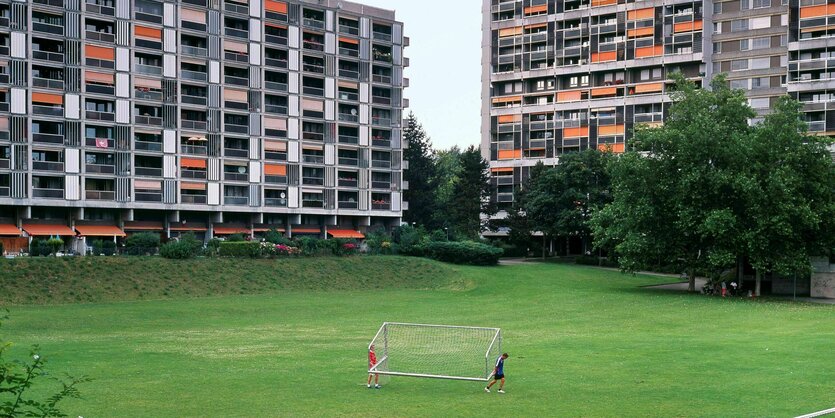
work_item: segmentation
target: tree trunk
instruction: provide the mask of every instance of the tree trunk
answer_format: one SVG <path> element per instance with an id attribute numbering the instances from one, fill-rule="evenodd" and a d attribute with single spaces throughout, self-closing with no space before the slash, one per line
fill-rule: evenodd
<path id="1" fill-rule="evenodd" d="M 737 268 L 737 281 L 741 289 L 743 281 L 744 277 L 744 258 L 741 256 L 738 257 Z"/>
<path id="2" fill-rule="evenodd" d="M 545 234 L 543 234 L 542 239 L 542 245 L 541 250 L 542 248 L 542 258 L 545 259 L 546 257 L 546 238 Z"/>
<path id="3" fill-rule="evenodd" d="M 688 277 L 688 292 L 696 292 L 695 279 L 696 279 L 695 274 L 695 269 L 690 267 L 687 271 Z"/>
<path id="4" fill-rule="evenodd" d="M 755 272 L 755 288 L 754 295 L 758 298 L 761 294 L 761 271 L 762 270 L 758 269 Z"/>

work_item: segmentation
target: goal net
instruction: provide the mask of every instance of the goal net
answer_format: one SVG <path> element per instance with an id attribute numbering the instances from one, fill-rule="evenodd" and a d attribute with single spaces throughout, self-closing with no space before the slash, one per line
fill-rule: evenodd
<path id="1" fill-rule="evenodd" d="M 480 381 L 488 381 L 496 360 L 501 353 L 501 332 L 499 328 L 493 328 L 399 323 L 385 322 L 369 345 L 369 354 L 373 348 L 378 363 L 369 367 L 369 372 L 382 375 L 405 376 Z"/>

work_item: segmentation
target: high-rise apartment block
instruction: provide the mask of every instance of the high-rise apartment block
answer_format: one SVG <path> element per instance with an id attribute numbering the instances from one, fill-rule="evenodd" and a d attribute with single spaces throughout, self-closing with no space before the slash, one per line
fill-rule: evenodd
<path id="1" fill-rule="evenodd" d="M 171 237 L 188 230 L 205 238 L 236 233 L 250 234 L 276 227 L 289 235 L 346 236 L 371 228 L 398 226 L 405 206 L 400 194 L 407 186 L 402 180 L 402 112 L 407 103 L 402 90 L 409 84 L 402 74 L 409 61 L 402 53 L 408 42 L 393 12 L 338 0 L 46 0 L 0 1 L 0 235 L 83 237 L 120 235 L 148 229 Z"/>
<path id="2" fill-rule="evenodd" d="M 669 76 L 676 71 L 705 86 L 717 73 L 725 73 L 732 87 L 746 90 L 751 105 L 761 115 L 765 114 L 777 98 L 788 93 L 804 103 L 804 111 L 811 133 L 835 134 L 835 84 L 835 29 L 835 3 L 830 9 L 825 0 L 753 0 L 709 1 L 675 0 L 639 1 L 611 0 L 483 0 L 483 68 L 482 153 L 490 162 L 500 208 L 512 206 L 513 194 L 535 163 L 557 164 L 560 154 L 593 148 L 623 153 L 635 124 L 662 124 L 669 105 Z"/>

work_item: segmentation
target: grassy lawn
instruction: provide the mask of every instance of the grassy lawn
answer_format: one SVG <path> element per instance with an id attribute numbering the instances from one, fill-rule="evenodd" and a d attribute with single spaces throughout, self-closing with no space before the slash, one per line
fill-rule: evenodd
<path id="1" fill-rule="evenodd" d="M 202 292 L 161 295 L 163 300 L 11 307 L 11 319 L 2 327 L 3 338 L 18 343 L 12 353 L 23 356 L 28 345 L 39 343 L 50 361 L 49 370 L 89 375 L 96 380 L 82 387 L 84 399 L 67 401 L 64 409 L 72 416 L 96 417 L 277 416 L 748 416 L 793 416 L 835 406 L 835 307 L 768 301 L 726 300 L 642 289 L 642 285 L 664 282 L 663 278 L 627 275 L 584 267 L 550 264 L 531 264 L 490 268 L 458 267 L 394 257 L 351 259 L 345 268 L 365 274 L 384 269 L 399 276 L 382 284 L 367 278 L 333 280 L 334 287 L 297 284 L 253 287 L 255 295 L 241 295 L 241 281 L 222 296 L 194 298 Z M 505 349 L 511 356 L 504 367 L 508 378 L 505 395 L 483 393 L 479 383 L 392 377 L 380 391 L 365 389 L 366 345 L 383 321 L 459 324 L 502 327 Z M 285 261 L 268 267 L 280 272 L 299 267 Z M 322 272 L 343 260 L 315 260 Z M 198 268 L 194 261 L 178 264 L 181 271 Z M 213 268 L 226 271 L 221 260 Z"/>

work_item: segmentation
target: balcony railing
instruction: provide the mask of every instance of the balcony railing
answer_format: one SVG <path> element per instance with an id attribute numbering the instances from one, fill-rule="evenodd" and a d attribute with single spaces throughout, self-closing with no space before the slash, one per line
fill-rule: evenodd
<path id="1" fill-rule="evenodd" d="M 303 94 L 317 96 L 324 96 L 324 89 L 322 88 L 306 86 L 303 86 L 302 90 Z"/>
<path id="2" fill-rule="evenodd" d="M 265 65 L 269 67 L 284 69 L 288 68 L 288 62 L 286 58 L 274 58 L 268 57 L 266 58 L 265 59 Z"/>
<path id="3" fill-rule="evenodd" d="M 85 196 L 87 200 L 114 200 L 115 196 L 115 192 L 113 191 L 86 190 Z"/>
<path id="4" fill-rule="evenodd" d="M 207 196 L 205 195 L 185 194 L 181 194 L 180 199 L 182 204 L 207 204 Z"/>
<path id="5" fill-rule="evenodd" d="M 33 114 L 39 115 L 54 116 L 58 117 L 63 116 L 64 111 L 63 107 L 54 106 L 36 105 L 32 104 L 32 110 Z"/>
<path id="6" fill-rule="evenodd" d="M 248 78 L 242 77 L 233 76 L 229 75 L 225 75 L 224 79 L 227 84 L 230 84 L 242 86 L 248 86 L 249 82 Z"/>
<path id="7" fill-rule="evenodd" d="M 303 131 L 302 134 L 302 138 L 305 140 L 323 141 L 324 139 L 324 135 L 323 133 L 313 132 Z"/>
<path id="8" fill-rule="evenodd" d="M 134 123 L 139 124 L 157 126 L 162 126 L 163 121 L 161 117 L 146 116 L 136 115 L 134 118 Z"/>
<path id="9" fill-rule="evenodd" d="M 287 184 L 288 180 L 286 176 L 281 176 L 265 175 L 264 179 L 265 183 L 274 184 Z"/>
<path id="10" fill-rule="evenodd" d="M 343 78 L 354 79 L 359 79 L 359 72 L 357 71 L 343 68 L 339 68 L 339 76 Z"/>
<path id="11" fill-rule="evenodd" d="M 162 193 L 156 192 L 141 192 L 137 191 L 134 195 L 134 200 L 138 202 L 162 202 Z"/>
<path id="12" fill-rule="evenodd" d="M 339 32 L 343 34 L 355 35 L 359 35 L 359 29 L 360 28 L 341 24 L 338 27 Z"/>
<path id="13" fill-rule="evenodd" d="M 226 2 L 224 6 L 224 10 L 228 12 L 236 13 L 244 15 L 249 15 L 249 7 L 245 5 L 241 5 L 229 2 Z"/>
<path id="14" fill-rule="evenodd" d="M 194 130 L 198 130 L 205 131 L 207 128 L 207 121 L 199 121 L 182 119 L 181 123 L 182 129 Z"/>
<path id="15" fill-rule="evenodd" d="M 136 167 L 134 171 L 137 176 L 158 177 L 162 177 L 162 168 L 140 167 Z"/>
<path id="16" fill-rule="evenodd" d="M 249 180 L 249 175 L 245 173 L 228 172 L 224 172 L 224 180 L 228 181 L 232 181 L 245 182 Z"/>
<path id="17" fill-rule="evenodd" d="M 264 153 L 264 157 L 266 160 L 279 161 L 286 161 L 287 159 L 287 153 L 285 152 L 271 151 L 265 151 Z"/>
<path id="18" fill-rule="evenodd" d="M 310 155 L 303 155 L 302 158 L 303 162 L 307 163 L 320 164 L 324 164 L 324 156 Z"/>
<path id="19" fill-rule="evenodd" d="M 288 91 L 288 83 L 270 81 L 266 81 L 265 84 L 266 89 L 271 90 L 282 92 L 284 92 Z"/>
<path id="20" fill-rule="evenodd" d="M 35 188 L 34 187 L 32 195 L 36 198 L 59 198 L 59 199 L 64 197 L 64 189 Z"/>
<path id="21" fill-rule="evenodd" d="M 302 207 L 309 208 L 323 208 L 324 206 L 324 201 L 322 200 L 303 200 L 302 203 Z"/>
<path id="22" fill-rule="evenodd" d="M 372 103 L 376 104 L 391 105 L 392 102 L 391 97 L 377 96 L 372 96 Z"/>
<path id="23" fill-rule="evenodd" d="M 302 182 L 302 184 L 307 185 L 320 185 L 318 186 L 324 185 L 324 178 L 312 177 L 303 177 Z"/>
<path id="24" fill-rule="evenodd" d="M 338 160 L 339 165 L 354 166 L 358 166 L 359 162 L 359 158 L 343 157 L 339 157 Z"/>
<path id="25" fill-rule="evenodd" d="M 84 113 L 87 120 L 108 121 L 115 121 L 115 113 L 95 111 L 88 110 Z"/>
<path id="26" fill-rule="evenodd" d="M 86 11 L 89 13 L 95 13 L 104 15 L 109 16 L 115 16 L 115 8 L 111 6 L 108 6 L 88 3 L 86 6 Z"/>
<path id="27" fill-rule="evenodd" d="M 375 31 L 371 33 L 374 40 L 378 40 L 386 42 L 391 42 L 392 40 L 392 35 L 387 33 L 377 32 Z"/>
<path id="28" fill-rule="evenodd" d="M 372 124 L 377 126 L 381 126 L 390 127 L 391 125 L 391 118 L 377 117 L 372 116 Z"/>
<path id="29" fill-rule="evenodd" d="M 373 160 L 372 158 L 371 164 L 372 162 L 372 167 L 377 168 L 391 168 L 391 161 L 389 160 Z"/>
<path id="30" fill-rule="evenodd" d="M 358 142 L 358 137 L 356 136 L 344 135 L 339 135 L 338 137 L 339 143 L 352 144 L 357 144 Z"/>
<path id="31" fill-rule="evenodd" d="M 287 205 L 287 199 L 285 198 L 265 198 L 264 201 L 265 206 L 272 207 L 286 207 Z"/>
<path id="32" fill-rule="evenodd" d="M 233 28 L 226 27 L 225 29 L 224 27 L 224 33 L 228 36 L 230 36 L 240 38 L 248 39 L 250 33 L 246 30 L 237 29 Z"/>
<path id="33" fill-rule="evenodd" d="M 182 103 L 191 104 L 202 106 L 205 106 L 207 103 L 207 98 L 204 96 L 199 96 L 181 95 L 181 99 Z"/>
<path id="34" fill-rule="evenodd" d="M 181 78 L 183 79 L 199 81 L 207 81 L 207 73 L 203 72 L 188 70 L 181 70 L 180 73 Z"/>
<path id="35" fill-rule="evenodd" d="M 53 62 L 64 63 L 64 53 L 51 52 L 36 50 L 31 52 L 34 59 L 44 60 Z"/>
<path id="36" fill-rule="evenodd" d="M 249 149 L 245 149 L 225 148 L 224 150 L 224 154 L 227 158 L 228 157 L 247 158 L 249 155 Z"/>
<path id="37" fill-rule="evenodd" d="M 391 210 L 391 203 L 389 202 L 380 202 L 378 203 L 372 203 L 372 209 L 375 210 Z"/>
<path id="38" fill-rule="evenodd" d="M 85 145 L 90 147 L 105 148 L 114 148 L 115 140 L 111 138 L 85 138 Z"/>
<path id="39" fill-rule="evenodd" d="M 372 146 L 378 147 L 382 147 L 387 148 L 391 147 L 391 141 L 387 139 L 372 139 Z"/>
<path id="40" fill-rule="evenodd" d="M 181 153 L 191 155 L 207 155 L 207 147 L 205 146 L 188 145 L 182 144 L 181 147 Z"/>
<path id="41" fill-rule="evenodd" d="M 303 25 L 308 27 L 317 28 L 321 29 L 325 27 L 325 22 L 320 20 L 309 18 L 303 18 Z"/>
<path id="42" fill-rule="evenodd" d="M 246 205 L 250 202 L 249 201 L 248 197 L 234 196 L 225 196 L 224 199 L 224 204 L 229 205 Z"/>
<path id="43" fill-rule="evenodd" d="M 339 54 L 341 55 L 353 57 L 357 57 L 359 56 L 359 52 L 357 49 L 341 47 L 339 49 Z"/>
<path id="44" fill-rule="evenodd" d="M 385 181 L 372 181 L 371 184 L 371 188 L 376 189 L 390 189 L 392 183 L 388 180 Z"/>
<path id="45" fill-rule="evenodd" d="M 339 99 L 345 101 L 359 101 L 359 95 L 356 93 L 354 93 L 341 91 L 337 94 L 339 95 Z"/>
<path id="46" fill-rule="evenodd" d="M 9 169 L 10 167 L 10 160 L 8 159 L 0 159 L 0 169 Z"/>
<path id="47" fill-rule="evenodd" d="M 339 113 L 339 120 L 341 121 L 350 122 L 354 122 L 354 123 L 358 122 L 358 115 L 353 114 Z"/>
<path id="48" fill-rule="evenodd" d="M 134 71 L 140 74 L 152 75 L 159 76 L 162 74 L 162 67 L 143 64 L 134 64 Z"/>
<path id="49" fill-rule="evenodd" d="M 93 93 L 106 95 L 110 96 L 114 95 L 115 87 L 110 85 L 97 84 L 89 83 L 85 85 L 87 93 Z M 161 97 L 157 100 L 161 100 Z"/>
<path id="50" fill-rule="evenodd" d="M 44 161 L 32 161 L 32 169 L 35 170 L 43 171 L 64 172 L 64 162 Z"/>
<path id="51" fill-rule="evenodd" d="M 358 202 L 354 201 L 342 201 L 338 202 L 338 207 L 341 209 L 357 209 L 358 207 Z"/>
<path id="52" fill-rule="evenodd" d="M 230 61 L 244 63 L 249 63 L 249 55 L 232 51 L 224 51 L 224 56 L 227 61 Z"/>
<path id="53" fill-rule="evenodd" d="M 338 180 L 338 185 L 341 187 L 351 187 L 353 188 L 358 187 L 358 180 L 356 179 L 344 179 L 344 178 Z"/>
<path id="54" fill-rule="evenodd" d="M 195 170 L 181 169 L 180 174 L 181 178 L 186 179 L 207 179 L 207 172 L 204 170 Z"/>
<path id="55" fill-rule="evenodd" d="M 111 33 L 94 31 L 86 30 L 86 39 L 91 40 L 95 40 L 108 43 L 113 43 L 115 40 L 115 35 Z"/>
<path id="56" fill-rule="evenodd" d="M 41 143 L 58 144 L 63 144 L 64 140 L 64 136 L 59 134 L 39 133 L 33 133 L 33 142 Z"/>
<path id="57" fill-rule="evenodd" d="M 34 31 L 52 34 L 62 36 L 64 33 L 64 25 L 58 25 L 40 22 L 33 22 L 32 27 Z M 63 7 L 63 2 L 61 2 L 61 7 Z"/>
<path id="58" fill-rule="evenodd" d="M 288 107 L 284 105 L 280 105 L 266 104 L 264 108 L 265 112 L 266 113 L 282 115 L 287 115 L 288 113 Z"/>
<path id="59" fill-rule="evenodd" d="M 63 90 L 64 88 L 64 81 L 60 80 L 49 79 L 45 78 L 33 77 L 32 82 L 33 82 L 33 86 L 38 87 L 50 89 Z"/>
<path id="60" fill-rule="evenodd" d="M 10 187 L 0 187 L 0 197 L 9 197 L 10 195 Z"/>
<path id="61" fill-rule="evenodd" d="M 162 151 L 162 142 L 134 141 L 134 146 L 135 150 L 146 151 Z"/>
<path id="62" fill-rule="evenodd" d="M 284 46 L 288 45 L 288 38 L 285 36 L 270 34 L 266 34 L 265 37 L 265 42 L 268 43 Z"/>
<path id="63" fill-rule="evenodd" d="M 93 164 L 86 164 L 85 169 L 85 173 L 96 174 L 115 174 L 115 165 Z"/>
<path id="64" fill-rule="evenodd" d="M 225 131 L 229 132 L 240 133 L 248 133 L 248 126 L 244 125 L 239 125 L 226 122 L 224 126 Z"/>
<path id="65" fill-rule="evenodd" d="M 386 84 L 391 84 L 392 80 L 391 76 L 379 74 L 373 74 L 372 77 L 372 81 L 374 82 Z"/>

